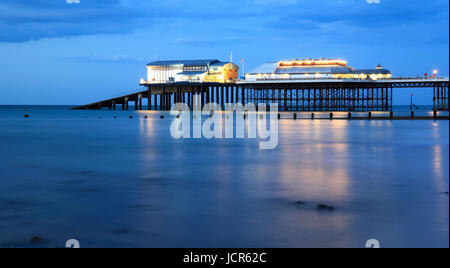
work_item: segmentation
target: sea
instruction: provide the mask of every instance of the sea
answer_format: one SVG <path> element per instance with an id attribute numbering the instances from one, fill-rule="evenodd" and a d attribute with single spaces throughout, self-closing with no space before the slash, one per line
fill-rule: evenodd
<path id="1" fill-rule="evenodd" d="M 70 106 L 0 106 L 0 247 L 7 248 L 64 248 L 68 239 L 77 239 L 82 247 L 218 248 L 349 248 L 363 248 L 368 240 L 376 238 L 384 248 L 413 247 L 449 247 L 449 120 L 416 120 L 280 120 L 278 146 L 272 150 L 259 150 L 259 139 L 175 139 L 170 134 L 170 127 L 174 117 L 167 112 L 153 111 L 106 111 L 69 110 Z M 397 112 L 408 114 L 408 107 L 396 107 Z M 318 205 L 326 205 L 330 209 L 318 209 Z M 424 107 L 422 113 L 429 113 L 429 107 Z"/>

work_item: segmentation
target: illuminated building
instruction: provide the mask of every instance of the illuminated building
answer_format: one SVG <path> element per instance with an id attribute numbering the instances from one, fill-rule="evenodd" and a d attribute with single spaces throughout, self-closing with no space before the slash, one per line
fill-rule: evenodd
<path id="1" fill-rule="evenodd" d="M 317 60 L 310 59 L 306 60 L 296 60 L 282 61 L 274 63 L 266 63 L 245 75 L 246 81 L 269 80 L 277 80 L 314 79 L 356 79 L 365 80 L 369 79 L 374 80 L 384 79 L 392 77 L 392 73 L 379 65 L 374 69 L 360 69 L 360 70 L 347 66 L 347 62 L 342 60 L 318 59 Z"/>
<path id="2" fill-rule="evenodd" d="M 182 82 L 189 83 L 201 83 L 205 82 L 218 83 L 235 83 L 238 78 L 239 68 L 238 66 L 232 63 L 226 63 L 215 60 L 187 60 L 185 61 L 157 61 L 147 65 L 147 80 L 143 83 L 154 84 L 178 83 Z"/>

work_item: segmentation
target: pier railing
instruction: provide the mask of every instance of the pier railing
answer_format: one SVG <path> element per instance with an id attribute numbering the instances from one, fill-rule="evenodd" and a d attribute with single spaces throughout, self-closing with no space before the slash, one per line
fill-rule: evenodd
<path id="1" fill-rule="evenodd" d="M 125 96 L 131 95 L 143 92 L 144 90 L 141 88 L 139 89 L 130 90 L 119 93 L 114 94 L 110 96 L 110 99 L 119 98 Z"/>
<path id="2" fill-rule="evenodd" d="M 396 81 L 400 80 L 405 81 L 436 81 L 449 80 L 449 77 L 428 77 L 418 76 L 416 77 L 394 77 L 388 78 L 374 79 L 366 78 L 368 79 L 356 78 L 337 78 L 329 77 L 331 78 L 321 77 L 299 78 L 258 78 L 254 80 L 246 80 L 244 79 L 238 80 L 238 83 L 249 83 L 257 81 L 319 81 L 317 82 L 324 81 L 357 81 L 355 82 L 364 81 L 374 82 L 379 81 Z"/>

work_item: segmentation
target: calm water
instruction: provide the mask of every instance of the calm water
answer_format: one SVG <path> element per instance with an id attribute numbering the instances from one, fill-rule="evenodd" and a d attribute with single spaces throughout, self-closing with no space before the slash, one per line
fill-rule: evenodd
<path id="1" fill-rule="evenodd" d="M 160 120 L 160 112 L 140 113 L 116 111 L 73 111 L 45 108 L 28 110 L 4 108 L 0 110 L 0 247 L 63 247 L 67 239 L 77 238 L 84 247 L 363 247 L 367 239 L 377 238 L 384 247 L 449 247 L 449 241 L 449 185 L 449 121 L 334 121 L 280 120 L 280 143 L 277 150 L 259 151 L 257 140 L 173 140 L 169 134 L 170 116 Z M 320 212 L 314 208 L 320 203 L 334 206 L 337 210 Z M 34 244 L 29 241 L 32 236 L 43 237 L 43 243 Z M 297 201 L 307 202 L 304 206 L 295 205 Z"/>

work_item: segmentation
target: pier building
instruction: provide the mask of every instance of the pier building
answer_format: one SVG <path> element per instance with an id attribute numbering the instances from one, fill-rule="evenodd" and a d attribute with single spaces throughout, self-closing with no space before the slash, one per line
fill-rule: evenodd
<path id="1" fill-rule="evenodd" d="M 373 69 L 357 69 L 347 66 L 347 62 L 343 60 L 323 59 L 308 59 L 306 60 L 295 60 L 281 61 L 273 63 L 267 63 L 262 65 L 246 75 L 245 78 L 246 81 L 271 80 L 284 80 L 307 79 L 356 79 L 367 80 L 365 79 L 375 80 L 391 78 L 392 74 L 389 70 L 385 69 L 380 65 Z"/>
<path id="2" fill-rule="evenodd" d="M 148 75 L 147 80 L 142 79 L 139 84 L 145 88 L 135 92 L 93 103 L 76 107 L 73 109 L 100 109 L 107 108 L 113 110 L 120 104 L 124 110 L 129 110 L 129 102 L 133 103 L 136 110 L 143 110 L 143 100 L 147 99 L 147 110 L 170 110 L 174 103 L 184 103 L 192 108 L 196 105 L 202 107 L 209 103 L 218 103 L 223 110 L 228 103 L 245 105 L 252 104 L 278 104 L 279 111 L 306 112 L 332 112 L 337 111 L 344 112 L 369 112 L 376 111 L 393 112 L 393 91 L 402 88 L 431 89 L 433 93 L 433 100 L 434 119 L 439 111 L 449 111 L 448 94 L 449 78 L 436 76 L 392 77 L 392 73 L 380 65 L 373 69 L 356 69 L 348 66 L 346 61 L 321 59 L 315 60 L 291 60 L 264 64 L 246 75 L 244 80 L 238 80 L 239 67 L 231 62 L 226 63 L 215 60 L 165 61 L 157 61 L 147 65 Z M 196 103 L 195 95 L 200 95 L 200 103 Z"/>
<path id="3" fill-rule="evenodd" d="M 204 82 L 215 83 L 234 83 L 238 80 L 239 67 L 233 63 L 210 59 L 211 60 L 186 60 L 164 61 L 158 61 L 147 64 L 147 81 L 141 80 L 141 84 L 147 83 L 148 84 L 163 84 L 183 82 L 192 83 L 200 83 Z"/>

